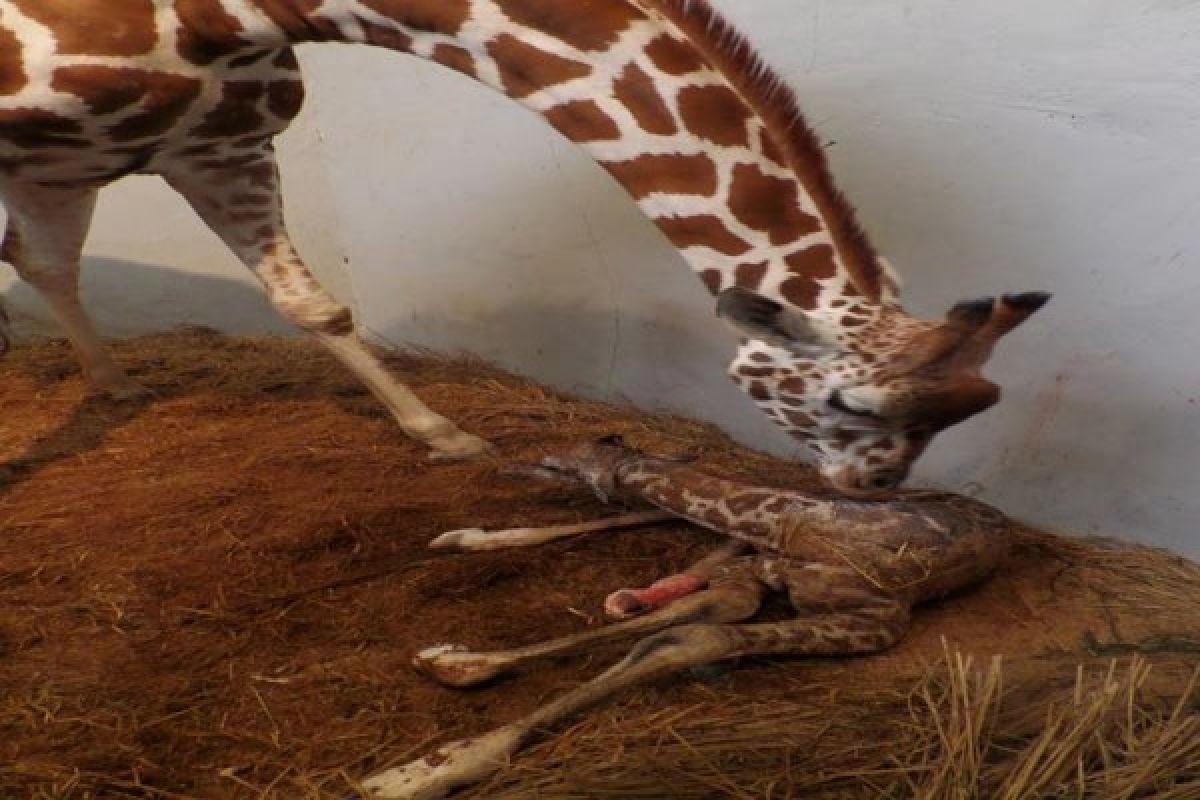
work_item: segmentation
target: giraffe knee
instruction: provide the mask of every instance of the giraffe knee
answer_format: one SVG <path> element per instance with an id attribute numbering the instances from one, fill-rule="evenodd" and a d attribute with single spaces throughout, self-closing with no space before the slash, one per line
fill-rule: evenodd
<path id="1" fill-rule="evenodd" d="M 291 292 L 280 292 L 272 295 L 271 299 L 272 303 L 280 313 L 292 323 L 310 332 L 332 335 L 348 335 L 354 331 L 353 315 L 351 310 L 323 292 L 303 294 Z"/>

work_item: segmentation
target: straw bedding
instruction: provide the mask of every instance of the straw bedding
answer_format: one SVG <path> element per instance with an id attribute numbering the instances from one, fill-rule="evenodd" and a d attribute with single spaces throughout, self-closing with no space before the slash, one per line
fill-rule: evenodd
<path id="1" fill-rule="evenodd" d="M 229 339 L 205 331 L 185 331 L 120 343 L 117 357 L 155 393 L 149 401 L 88 401 L 67 347 L 56 341 L 25 346 L 0 363 L 0 798 L 344 798 L 362 776 L 415 756 L 433 744 L 495 727 L 599 671 L 618 651 L 551 663 L 493 687 L 458 693 L 425 683 L 407 665 L 416 649 L 452 639 L 479 648 L 517 645 L 598 625 L 601 599 L 614 588 L 649 582 L 711 549 L 717 539 L 674 524 L 495 554 L 435 555 L 423 545 L 445 529 L 577 522 L 605 511 L 586 492 L 511 475 L 503 465 L 569 439 L 618 432 L 645 449 L 699 454 L 706 468 L 754 482 L 803 485 L 814 480 L 807 469 L 738 447 L 713 428 L 682 419 L 579 401 L 471 361 L 397 354 L 390 363 L 429 403 L 499 445 L 499 458 L 464 464 L 429 464 L 364 391 L 312 346 L 292 339 Z M 908 637 L 888 654 L 862 659 L 761 660 L 688 675 L 646 689 L 522 755 L 497 780 L 466 795 L 479 798 L 976 797 L 1200 798 L 1200 605 L 1200 566 L 1159 551 L 1022 530 L 1017 555 L 989 584 L 921 611 Z"/>

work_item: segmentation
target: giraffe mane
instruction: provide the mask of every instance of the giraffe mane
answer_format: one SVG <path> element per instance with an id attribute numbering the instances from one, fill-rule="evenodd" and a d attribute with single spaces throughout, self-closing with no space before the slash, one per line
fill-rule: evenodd
<path id="1" fill-rule="evenodd" d="M 844 261 L 850 280 L 864 297 L 877 302 L 882 297 L 884 277 L 878 254 L 860 223 L 854 207 L 836 185 L 820 140 L 805 118 L 792 89 L 753 47 L 749 40 L 705 0 L 644 0 L 645 4 L 670 19 L 732 84 L 764 122 L 769 135 L 816 204 L 826 222 L 837 251 Z"/>

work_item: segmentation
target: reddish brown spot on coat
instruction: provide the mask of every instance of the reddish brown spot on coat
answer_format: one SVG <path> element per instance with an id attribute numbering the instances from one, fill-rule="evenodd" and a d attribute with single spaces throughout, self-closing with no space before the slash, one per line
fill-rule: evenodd
<path id="1" fill-rule="evenodd" d="M 752 247 L 739 237 L 728 230 L 720 218 L 714 215 L 703 215 L 688 217 L 663 217 L 655 219 L 656 223 L 677 248 L 683 249 L 694 246 L 705 246 L 728 256 L 739 256 L 749 251 Z"/>
<path id="2" fill-rule="evenodd" d="M 646 155 L 631 160 L 620 162 L 603 162 L 603 166 L 637 199 L 656 192 L 673 194 L 711 196 L 717 191 L 718 177 L 716 166 L 709 157 L 701 155 Z"/>
<path id="3" fill-rule="evenodd" d="M 76 66 L 57 69 L 51 78 L 51 87 L 57 91 L 74 95 L 83 101 L 90 113 L 100 115 L 112 113 L 138 102 L 146 93 L 145 73 L 139 70 L 94 66 Z"/>
<path id="4" fill-rule="evenodd" d="M 137 100 L 139 111 L 121 120 L 110 127 L 108 132 L 113 141 L 124 142 L 159 135 L 168 131 L 191 106 L 201 91 L 202 85 L 199 80 L 161 72 L 150 72 L 98 67 L 93 69 L 106 72 L 115 84 L 125 80 L 134 80 L 141 85 L 141 97 Z"/>
<path id="5" fill-rule="evenodd" d="M 647 55 L 659 69 L 668 74 L 680 76 L 701 70 L 708 66 L 694 47 L 669 35 L 664 34 L 650 42 L 645 49 Z"/>
<path id="6" fill-rule="evenodd" d="M 761 352 L 752 352 L 748 357 L 750 361 L 757 363 L 773 363 L 773 358 L 769 354 Z"/>
<path id="7" fill-rule="evenodd" d="M 434 61 L 473 78 L 477 78 L 477 70 L 474 58 L 468 51 L 463 48 L 441 42 L 434 48 L 432 56 Z"/>
<path id="8" fill-rule="evenodd" d="M 741 164 L 734 168 L 734 178 L 730 193 L 730 207 L 739 220 L 748 227 L 767 233 L 772 244 L 781 245 L 820 230 L 820 223 L 816 218 L 803 212 L 799 206 L 799 190 L 796 181 L 776 178 L 764 174 L 756 165 Z"/>
<path id="9" fill-rule="evenodd" d="M 274 50 L 260 50 L 241 55 L 231 59 L 228 63 L 228 67 L 239 69 L 248 67 L 261 62 L 265 60 L 273 54 Z"/>
<path id="10" fill-rule="evenodd" d="M 312 14 L 321 4 L 321 0 L 254 0 L 254 4 L 266 14 L 272 22 L 285 32 L 291 41 L 315 41 L 340 39 L 341 33 L 334 24 Z"/>
<path id="11" fill-rule="evenodd" d="M 469 16 L 470 8 L 469 0 L 406 0 L 402 3 L 398 3 L 393 0 L 360 0 L 362 4 L 385 16 L 394 18 L 406 26 L 421 31 L 442 33 L 451 36 L 458 33 Z"/>
<path id="12" fill-rule="evenodd" d="M 721 271 L 714 269 L 708 269 L 700 272 L 700 278 L 708 290 L 714 295 L 721 291 L 723 287 L 723 277 Z"/>
<path id="13" fill-rule="evenodd" d="M 239 35 L 243 29 L 239 21 L 227 13 L 218 0 L 176 0 L 175 9 L 181 24 L 177 39 L 178 53 L 187 61 L 202 66 L 209 65 L 217 59 L 235 52 L 245 46 L 246 42 Z"/>
<path id="14" fill-rule="evenodd" d="M 615 96 L 632 113 L 640 127 L 648 133 L 663 135 L 671 135 L 679 130 L 674 118 L 650 75 L 635 64 L 630 64 L 614 83 Z"/>
<path id="15" fill-rule="evenodd" d="M 780 294 L 787 300 L 800 308 L 808 310 L 816 308 L 819 295 L 822 288 L 818 281 L 808 276 L 797 275 L 786 279 L 780 286 Z"/>
<path id="16" fill-rule="evenodd" d="M 768 268 L 767 262 L 763 262 L 758 264 L 741 264 L 736 268 L 735 279 L 735 285 L 739 287 L 752 290 L 756 290 L 760 287 L 762 280 L 766 273 Z"/>
<path id="17" fill-rule="evenodd" d="M 411 37 L 401 30 L 371 24 L 363 23 L 364 34 L 363 41 L 368 44 L 386 49 L 405 52 L 411 49 L 412 43 Z"/>
<path id="18" fill-rule="evenodd" d="M 497 5 L 511 20 L 519 25 L 541 31 L 584 51 L 604 50 L 613 45 L 632 22 L 645 17 L 634 4 L 625 0 L 572 0 L 568 3 L 561 0 L 497 0 Z"/>
<path id="19" fill-rule="evenodd" d="M 835 251 L 830 245 L 820 244 L 788 256 L 785 260 L 791 273 L 806 275 L 818 279 L 828 279 L 834 277 L 837 273 L 837 266 L 835 260 Z"/>
<path id="20" fill-rule="evenodd" d="M 30 150 L 47 147 L 57 147 L 80 148 L 92 146 L 90 140 L 81 136 L 83 126 L 76 120 L 61 116 L 51 111 L 36 109 L 2 109 L 0 113 L 0 139 L 21 148 Z"/>
<path id="21" fill-rule="evenodd" d="M 761 401 L 766 401 L 770 399 L 771 395 L 768 389 L 764 383 L 760 381 L 753 381 L 747 391 L 752 398 Z"/>
<path id="22" fill-rule="evenodd" d="M 293 120 L 301 110 L 305 96 L 304 86 L 302 82 L 297 80 L 281 80 L 271 82 L 267 91 L 267 105 L 272 114 L 282 120 Z"/>
<path id="23" fill-rule="evenodd" d="M 816 422 L 812 416 L 806 413 L 789 410 L 784 410 L 783 415 L 787 422 L 795 426 L 803 428 L 810 428 L 815 426 Z"/>
<path id="24" fill-rule="evenodd" d="M 57 44 L 57 52 L 61 55 L 133 56 L 145 54 L 152 51 L 157 41 L 154 0 L 36 0 L 14 0 L 15 4 L 22 12 L 53 30 Z"/>
<path id="25" fill-rule="evenodd" d="M 545 118 L 558 130 L 574 142 L 613 140 L 620 138 L 620 131 L 615 122 L 593 101 L 587 100 L 568 103 L 557 106 L 544 113 Z"/>
<path id="26" fill-rule="evenodd" d="M 807 390 L 807 383 L 802 377 L 792 376 L 780 382 L 779 386 L 780 392 L 794 395 L 803 395 Z"/>
<path id="27" fill-rule="evenodd" d="M 259 108 L 259 104 L 265 92 L 263 83 L 256 81 L 228 81 L 224 84 L 221 100 L 216 107 L 207 114 L 202 123 L 190 131 L 193 136 L 208 138 L 230 138 L 253 132 L 262 128 L 265 120 Z"/>
<path id="28" fill-rule="evenodd" d="M 687 129 L 697 136 L 719 145 L 728 146 L 750 146 L 747 122 L 753 115 L 745 103 L 733 90 L 723 86 L 686 87 L 681 91 L 678 99 L 680 111 Z"/>
<path id="29" fill-rule="evenodd" d="M 562 58 L 525 43 L 511 34 L 502 34 L 488 43 L 487 49 L 499 68 L 502 82 L 507 93 L 514 98 L 522 98 L 548 87 L 590 74 L 592 69 L 588 65 Z"/>
<path id="30" fill-rule="evenodd" d="M 763 156 L 769 160 L 781 166 L 786 166 L 786 162 L 779 147 L 766 128 L 763 128 L 760 132 L 760 151 Z"/>
<path id="31" fill-rule="evenodd" d="M 21 90 L 25 85 L 27 80 L 22 61 L 22 52 L 19 40 L 13 32 L 6 28 L 0 26 L 0 95 L 11 95 Z"/>

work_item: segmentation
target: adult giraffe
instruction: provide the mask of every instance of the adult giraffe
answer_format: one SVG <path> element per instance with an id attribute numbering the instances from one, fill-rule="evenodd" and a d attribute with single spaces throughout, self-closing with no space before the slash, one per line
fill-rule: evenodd
<path id="1" fill-rule="evenodd" d="M 320 288 L 292 246 L 284 225 L 272 139 L 297 115 L 304 93 L 291 44 L 312 41 L 355 41 L 414 54 L 464 72 L 520 101 L 585 149 L 621 183 L 719 299 L 717 313 L 741 329 L 743 339 L 729 372 L 770 417 L 807 445 L 826 476 L 839 487 L 883 487 L 899 483 L 935 433 L 994 404 L 999 390 L 979 373 L 996 340 L 1043 304 L 1047 295 L 1027 294 L 960 304 L 941 322 L 920 321 L 901 311 L 894 283 L 831 178 L 822 152 L 787 90 L 734 31 L 702 0 L 0 0 L 0 190 L 10 215 L 3 256 L 47 301 L 75 348 L 93 386 L 116 396 L 138 390 L 109 357 L 76 297 L 80 254 L 98 188 L 129 173 L 162 175 L 263 282 L 272 302 L 287 318 L 311 332 L 374 391 L 405 431 L 445 457 L 477 454 L 486 444 L 430 410 L 384 370 L 356 336 L 350 312 Z"/>

